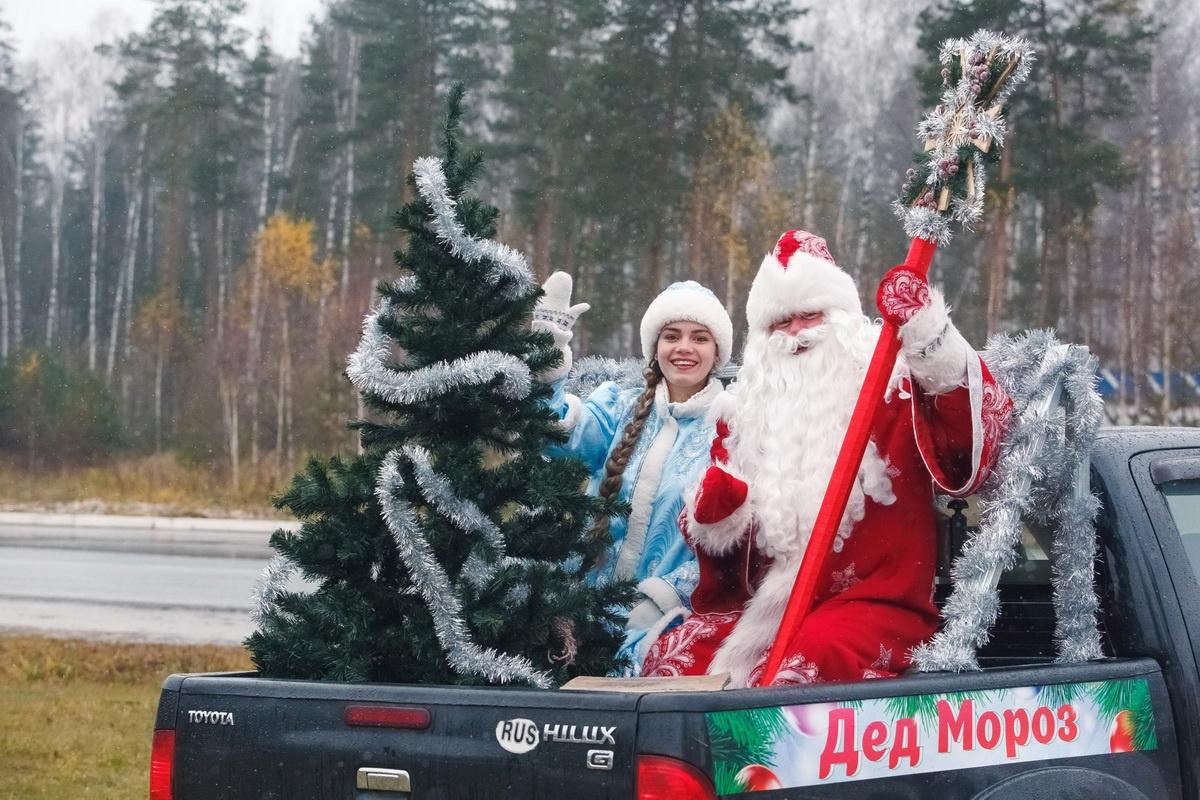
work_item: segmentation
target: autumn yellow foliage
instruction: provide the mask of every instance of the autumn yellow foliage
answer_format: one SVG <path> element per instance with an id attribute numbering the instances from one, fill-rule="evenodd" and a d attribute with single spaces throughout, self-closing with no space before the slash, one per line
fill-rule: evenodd
<path id="1" fill-rule="evenodd" d="M 698 218 L 704 223 L 696 228 L 697 244 L 702 255 L 696 274 L 710 286 L 724 288 L 726 305 L 732 309 L 741 309 L 757 261 L 754 256 L 788 226 L 791 207 L 790 200 L 775 183 L 773 176 L 775 166 L 767 139 L 737 106 L 731 106 L 707 122 L 704 135 L 705 149 L 694 175 L 693 200 Z"/>
<path id="2" fill-rule="evenodd" d="M 32 351 L 28 355 L 18 366 L 17 371 L 18 380 L 24 383 L 33 384 L 38 378 L 41 371 L 41 357 L 38 352 Z"/>
<path id="3" fill-rule="evenodd" d="M 144 342 L 153 342 L 180 329 L 184 320 L 184 310 L 178 299 L 170 295 L 167 289 L 161 289 L 145 299 L 139 307 L 135 316 L 135 329 L 140 340 Z"/>
<path id="4" fill-rule="evenodd" d="M 293 292 L 300 296 L 311 299 L 328 292 L 333 287 L 333 269 L 330 263 L 317 260 L 313 239 L 314 225 L 311 220 L 291 217 L 285 214 L 275 214 L 267 222 L 256 243 L 259 253 L 264 277 L 275 287 Z"/>

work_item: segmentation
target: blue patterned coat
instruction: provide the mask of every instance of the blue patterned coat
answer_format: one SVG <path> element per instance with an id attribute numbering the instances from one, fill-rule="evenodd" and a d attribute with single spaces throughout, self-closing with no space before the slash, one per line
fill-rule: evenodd
<path id="1" fill-rule="evenodd" d="M 723 390 L 721 382 L 713 377 L 704 389 L 683 403 L 669 403 L 665 380 L 657 386 L 655 402 L 626 468 L 619 498 L 631 506 L 628 518 L 613 518 L 610 529 L 613 542 L 604 562 L 589 575 L 589 581 L 600 582 L 615 579 L 634 579 L 643 598 L 653 600 L 661 614 L 645 627 L 630 625 L 621 653 L 632 657 L 632 674 L 638 674 L 646 651 L 664 629 L 690 613 L 690 596 L 699 578 L 695 556 L 678 530 L 677 520 L 684 503 L 684 492 L 696 483 L 707 464 L 715 426 L 707 420 L 709 408 Z M 566 392 L 561 382 L 557 387 L 551 404 L 571 433 L 567 444 L 551 448 L 550 455 L 572 455 L 584 461 L 591 473 L 589 492 L 597 493 L 609 454 L 621 438 L 643 389 L 620 389 L 615 382 L 601 383 L 584 402 Z"/>

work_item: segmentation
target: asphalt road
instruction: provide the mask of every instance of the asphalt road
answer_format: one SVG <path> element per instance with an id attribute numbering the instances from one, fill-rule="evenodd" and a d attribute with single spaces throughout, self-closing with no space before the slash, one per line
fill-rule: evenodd
<path id="1" fill-rule="evenodd" d="M 248 615 L 252 590 L 270 555 L 265 531 L 178 530 L 165 523 L 162 529 L 18 524 L 0 520 L 0 630 L 21 631 L 139 641 L 237 644 L 253 630 Z"/>

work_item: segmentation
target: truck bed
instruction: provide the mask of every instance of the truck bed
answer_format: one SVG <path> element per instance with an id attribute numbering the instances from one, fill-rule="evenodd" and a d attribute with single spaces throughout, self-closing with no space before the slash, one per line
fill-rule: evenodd
<path id="1" fill-rule="evenodd" d="M 175 800 L 251 800 L 315 798 L 338 800 L 513 798 L 634 798 L 639 759 L 660 755 L 690 765 L 708 777 L 718 773 L 723 754 L 712 749 L 713 714 L 802 707 L 828 715 L 832 708 L 866 707 L 873 700 L 941 697 L 958 703 L 965 692 L 983 706 L 989 689 L 997 699 L 1023 697 L 1030 717 L 1044 687 L 1133 680 L 1146 681 L 1156 716 L 1169 720 L 1170 708 L 1159 666 L 1149 659 L 1113 660 L 1086 665 L 997 668 L 964 675 L 929 674 L 851 684 L 707 692 L 642 693 L 383 685 L 351 685 L 258 679 L 251 674 L 173 676 L 164 687 L 157 727 L 176 730 Z M 938 721 L 917 725 L 913 742 L 890 742 L 900 753 L 896 764 L 879 773 L 854 731 L 832 724 L 807 743 L 831 756 L 836 782 L 776 796 L 833 798 L 888 797 L 970 798 L 989 787 L 1053 771 L 1058 790 L 1079 786 L 1121 788 L 1095 797 L 1179 798 L 1177 750 L 1168 725 L 1156 725 L 1159 735 L 1152 750 L 1114 755 L 1107 752 L 1108 730 L 1085 732 L 1078 739 L 1104 739 L 1106 752 L 1051 758 L 1031 740 L 1010 757 L 1002 740 L 989 749 L 983 739 L 956 754 L 937 754 Z M 360 789 L 363 770 L 406 777 L 408 792 Z M 383 710 L 412 727 L 384 727 Z M 856 770 L 837 758 L 861 750 Z"/>

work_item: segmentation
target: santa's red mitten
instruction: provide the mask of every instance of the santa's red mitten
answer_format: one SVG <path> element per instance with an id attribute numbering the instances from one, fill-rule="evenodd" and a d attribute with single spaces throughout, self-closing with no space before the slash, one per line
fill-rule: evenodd
<path id="1" fill-rule="evenodd" d="M 708 469 L 697 491 L 692 517 L 697 523 L 708 525 L 723 521 L 744 504 L 749 489 L 745 482 L 731 475 L 718 465 L 712 465 Z"/>
<path id="2" fill-rule="evenodd" d="M 880 282 L 876 295 L 876 303 L 885 321 L 899 328 L 909 321 L 919 312 L 930 305 L 931 297 L 928 284 L 922 276 L 904 265 L 898 265 L 889 270 Z"/>

